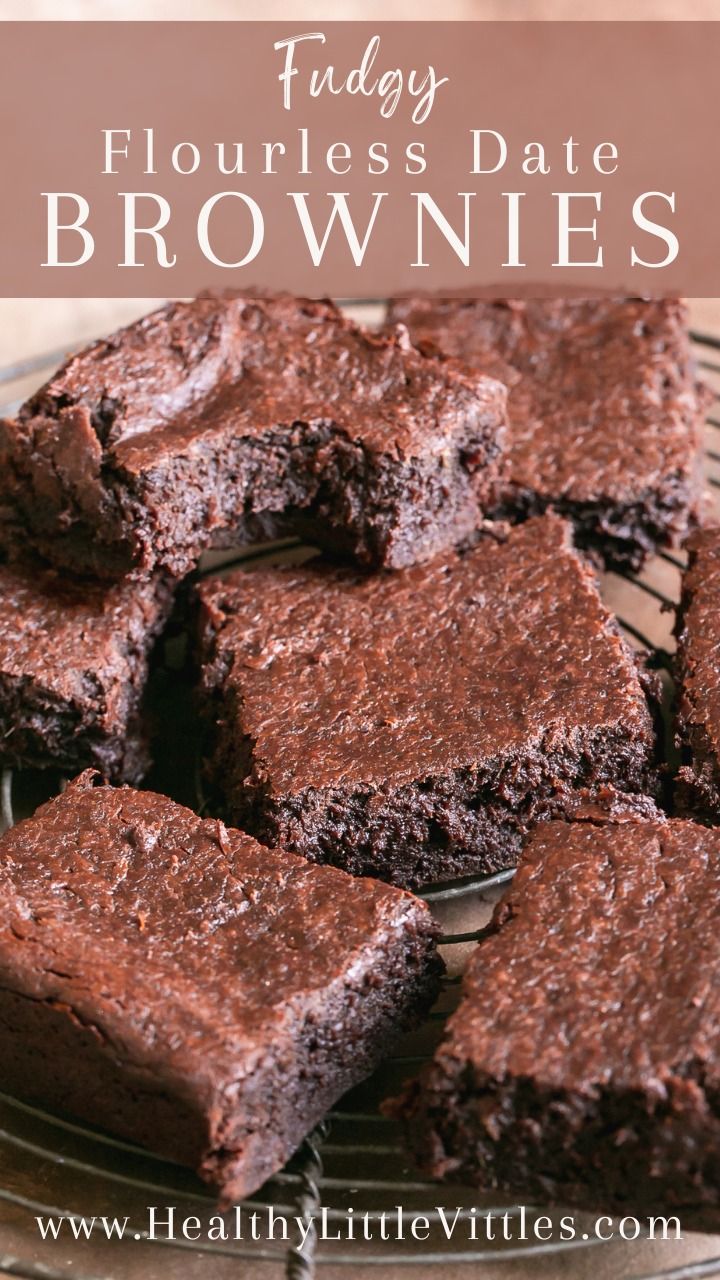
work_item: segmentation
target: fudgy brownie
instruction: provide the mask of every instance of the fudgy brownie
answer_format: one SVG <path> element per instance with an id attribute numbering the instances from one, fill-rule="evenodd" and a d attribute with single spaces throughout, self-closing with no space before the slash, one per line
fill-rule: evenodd
<path id="1" fill-rule="evenodd" d="M 601 801 L 608 790 L 643 809 L 654 786 L 652 721 L 635 661 L 599 596 L 594 574 L 572 547 L 568 523 L 551 513 L 515 527 L 502 542 L 487 535 L 475 549 L 394 575 L 369 576 L 320 564 L 237 572 L 201 583 L 200 655 L 204 707 L 214 751 L 210 767 L 235 821 L 269 845 L 282 844 L 312 859 L 408 885 L 514 865 L 528 825 L 541 816 L 567 814 L 581 799 Z"/>
<path id="2" fill-rule="evenodd" d="M 92 764 L 110 778 L 137 782 L 149 765 L 143 706 L 150 651 L 170 612 L 173 594 L 167 582 L 159 579 L 104 585 L 91 581 L 72 580 L 28 558 L 20 562 L 0 565 L 0 763 L 5 765 L 54 766 L 72 773 Z"/>
<path id="3" fill-rule="evenodd" d="M 0 1076 L 3 1089 L 57 1108 L 197 1168 L 227 1204 L 249 1194 L 280 1167 L 337 1097 L 369 1072 L 399 1032 L 425 1013 L 437 990 L 441 965 L 435 950 L 436 929 L 427 907 L 409 894 L 260 847 L 250 837 L 196 815 L 159 794 L 98 786 L 90 771 L 0 840 Z"/>
<path id="4" fill-rule="evenodd" d="M 160 568 L 177 577 L 188 572 L 205 549 L 230 545 L 246 537 L 296 532 L 369 564 L 398 567 L 424 559 L 462 539 L 479 525 L 496 473 L 506 417 L 506 389 L 496 382 L 422 357 L 405 338 L 370 334 L 344 317 L 332 304 L 289 297 L 203 296 L 190 303 L 173 303 L 73 357 L 21 410 L 16 421 L 0 421 L 0 463 L 3 479 L 2 503 L 28 531 L 41 553 L 72 568 L 105 576 Z"/>
<path id="5" fill-rule="evenodd" d="M 717 644 L 720 627 L 720 527 L 709 527 L 694 533 L 688 541 L 689 563 L 683 578 L 681 602 L 677 623 L 678 643 L 676 666 L 678 709 L 678 743 L 683 756 L 679 774 L 678 798 L 683 809 L 696 809 L 698 816 L 720 820 L 720 651 Z"/>
<path id="6" fill-rule="evenodd" d="M 637 568 L 660 546 L 678 541 L 697 517 L 701 496 L 701 436 L 706 397 L 696 382 L 684 305 L 676 300 L 616 299 L 612 300 L 456 301 L 421 298 L 395 302 L 390 311 L 390 320 L 405 322 L 414 341 L 424 348 L 437 349 L 507 383 L 510 390 L 508 458 L 500 499 L 500 513 L 522 516 L 552 507 L 573 518 L 579 543 L 600 553 L 607 564 Z"/>
<path id="7" fill-rule="evenodd" d="M 620 1213 L 680 1213 L 682 1225 L 717 1229 L 720 1212 L 720 832 L 675 820 L 607 825 L 550 823 L 535 830 L 509 892 L 496 910 L 490 935 L 481 943 L 465 974 L 462 1000 L 431 1063 L 392 1108 L 405 1122 L 407 1138 L 423 1168 L 431 1174 L 532 1199 Z"/>

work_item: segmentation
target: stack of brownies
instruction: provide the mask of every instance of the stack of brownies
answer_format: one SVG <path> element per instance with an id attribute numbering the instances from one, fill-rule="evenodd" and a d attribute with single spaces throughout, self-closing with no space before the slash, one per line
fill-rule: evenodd
<path id="1" fill-rule="evenodd" d="M 328 303 L 281 296 L 209 296 L 170 305 L 73 357 L 0 431 L 0 763 L 81 773 L 63 792 L 0 839 L 0 1087 L 49 1103 L 196 1167 L 229 1205 L 271 1176 L 343 1091 L 367 1074 L 403 1030 L 422 1019 L 438 989 L 437 925 L 411 888 L 459 876 L 521 867 L 467 973 L 463 998 L 434 1060 L 395 1103 L 421 1164 L 431 1172 L 577 1206 L 677 1207 L 703 1221 L 720 1221 L 720 962 L 720 832 L 720 639 L 720 531 L 694 532 L 679 624 L 678 729 L 684 757 L 674 794 L 683 819 L 664 811 L 656 683 L 600 598 L 593 565 L 639 568 L 660 546 L 681 543 L 700 518 L 703 391 L 697 386 L 683 305 L 675 301 L 447 302 L 430 298 L 394 303 L 384 332 L 369 333 Z M 187 580 L 197 661 L 197 741 L 219 816 L 203 819 L 169 798 L 136 788 L 148 771 L 147 688 L 151 653 Z M 323 552 L 297 564 L 197 575 L 204 552 L 291 533 Z"/>

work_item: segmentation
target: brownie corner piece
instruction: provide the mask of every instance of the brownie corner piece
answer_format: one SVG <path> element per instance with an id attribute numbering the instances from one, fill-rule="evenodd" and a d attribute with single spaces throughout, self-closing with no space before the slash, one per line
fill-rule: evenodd
<path id="1" fill-rule="evenodd" d="M 715 525 L 698 530 L 687 540 L 688 564 L 683 576 L 676 631 L 678 643 L 675 668 L 677 692 L 677 744 L 682 752 L 676 795 L 678 806 L 690 816 L 720 821 L 720 658 L 718 654 L 717 636 L 720 625 L 720 526 Z"/>
<path id="2" fill-rule="evenodd" d="M 0 421 L 0 447 L 6 503 L 42 555 L 81 571 L 113 578 L 131 570 L 185 575 L 206 549 L 223 547 L 255 537 L 295 533 L 370 565 L 395 568 L 424 559 L 462 540 L 481 523 L 497 479 L 506 419 L 506 389 L 496 381 L 426 358 L 399 336 L 365 331 L 330 303 L 280 295 L 255 297 L 233 294 L 172 303 L 72 357 L 20 410 L 16 421 Z"/>
<path id="3" fill-rule="evenodd" d="M 437 929 L 426 905 L 405 892 L 259 846 L 251 837 L 198 816 L 160 794 L 105 786 L 90 771 L 69 784 L 64 793 L 0 837 L 0 1023 L 0 1069 L 4 1090 L 65 1112 L 193 1167 L 216 1188 L 225 1206 L 251 1193 L 276 1172 L 340 1095 L 369 1073 L 402 1031 L 420 1021 L 437 993 L 442 965 L 436 950 Z"/>
<path id="4" fill-rule="evenodd" d="M 635 660 L 600 598 L 594 573 L 572 546 L 568 523 L 547 514 L 497 536 L 487 536 L 465 554 L 442 557 L 399 575 L 365 575 L 313 561 L 302 566 L 238 571 L 200 584 L 199 656 L 210 771 L 234 820 L 268 844 L 288 847 L 310 858 L 410 886 L 472 873 L 491 873 L 515 864 L 526 831 L 542 816 L 570 816 L 578 804 L 646 805 L 656 786 L 654 726 Z"/>
<path id="5" fill-rule="evenodd" d="M 616 298 L 523 300 L 446 300 L 430 296 L 396 301 L 390 309 L 390 320 L 407 324 L 411 338 L 426 350 L 434 350 L 505 381 L 509 388 L 509 420 L 506 465 L 498 493 L 497 513 L 519 519 L 552 506 L 573 520 L 579 543 L 601 556 L 607 566 L 636 570 L 663 545 L 678 545 L 699 519 L 702 501 L 703 421 L 709 395 L 699 383 L 691 348 L 686 305 L 679 299 Z"/>
<path id="6" fill-rule="evenodd" d="M 110 584 L 72 578 L 27 556 L 20 560 L 0 564 L 0 764 L 7 766 L 55 767 L 70 774 L 91 765 L 115 781 L 139 781 L 150 765 L 144 698 L 151 650 L 173 606 L 170 583 L 159 578 Z"/>
<path id="7" fill-rule="evenodd" d="M 686 1229 L 717 1230 L 720 1219 L 720 1119 L 718 1053 L 720 947 L 716 922 L 720 903 L 720 833 L 687 821 L 672 820 L 623 824 L 552 823 L 536 828 L 508 892 L 497 908 L 489 936 L 481 942 L 466 972 L 460 1003 L 431 1062 L 386 1109 L 401 1120 L 417 1162 L 426 1173 L 536 1202 L 616 1214 L 676 1214 Z"/>

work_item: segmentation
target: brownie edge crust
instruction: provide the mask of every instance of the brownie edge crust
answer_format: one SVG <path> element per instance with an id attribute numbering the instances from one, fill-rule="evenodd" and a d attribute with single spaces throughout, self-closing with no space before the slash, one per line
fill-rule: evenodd
<path id="1" fill-rule="evenodd" d="M 408 894 L 261 847 L 249 837 L 194 814 L 159 794 L 102 786 L 90 771 L 0 840 L 0 1088 L 67 1113 L 192 1166 L 218 1190 L 224 1206 L 252 1192 L 283 1165 L 307 1133 L 344 1091 L 367 1075 L 401 1031 L 421 1019 L 436 994 L 442 966 L 435 949 L 436 928 L 426 906 Z"/>
<path id="2" fill-rule="evenodd" d="M 591 1211 L 639 1214 L 676 1214 L 685 1228 L 717 1231 L 720 1220 L 720 935 L 716 926 L 720 907 L 720 833 L 683 820 L 605 825 L 551 823 L 536 829 L 511 887 L 496 909 L 490 935 L 481 943 L 466 972 L 460 1004 L 431 1063 L 387 1109 L 403 1120 L 408 1142 L 424 1172 L 483 1189 Z"/>
<path id="3" fill-rule="evenodd" d="M 717 638 L 720 627 L 720 526 L 696 531 L 688 541 L 688 566 L 683 576 L 680 605 L 676 630 L 678 642 L 676 661 L 677 713 L 677 744 L 682 752 L 676 795 L 677 806 L 686 814 L 715 822 L 720 821 L 720 657 Z"/>

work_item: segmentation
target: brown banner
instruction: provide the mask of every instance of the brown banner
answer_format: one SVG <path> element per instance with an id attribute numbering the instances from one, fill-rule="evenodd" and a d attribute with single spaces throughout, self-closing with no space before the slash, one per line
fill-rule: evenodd
<path id="1" fill-rule="evenodd" d="M 720 296 L 720 107 L 714 81 L 720 58 L 720 23 L 339 23 L 294 21 L 279 23 L 3 23 L 0 95 L 3 183 L 0 277 L 3 296 L 183 296 L 203 287 L 267 287 L 362 298 L 421 289 L 529 293 L 604 290 Z"/>

